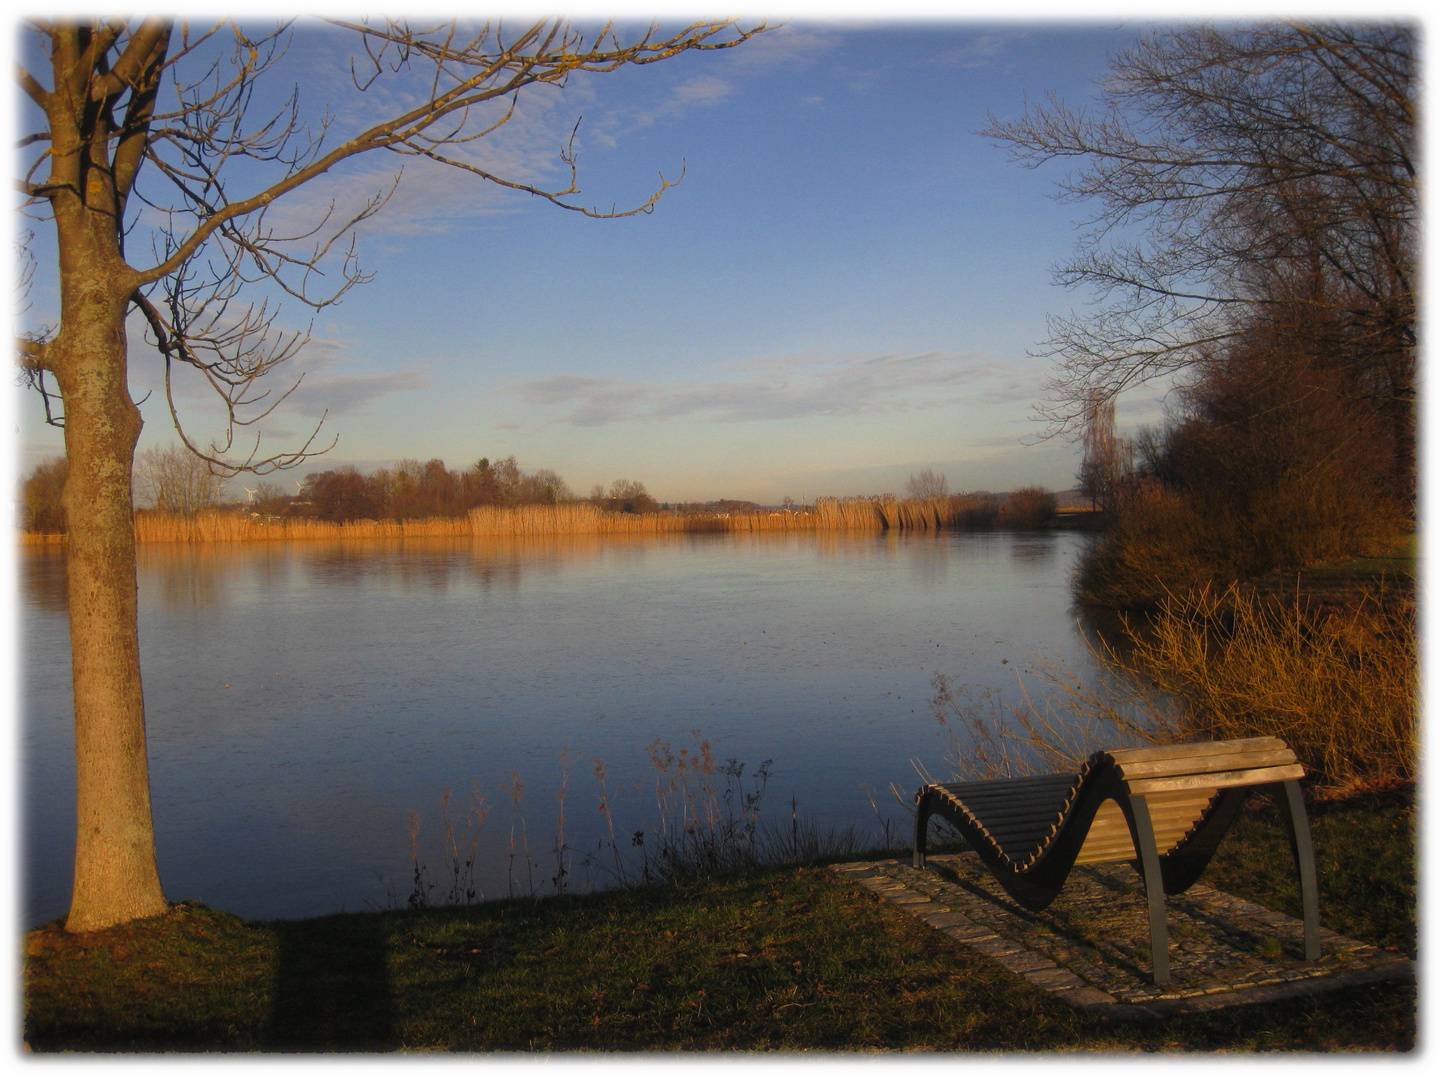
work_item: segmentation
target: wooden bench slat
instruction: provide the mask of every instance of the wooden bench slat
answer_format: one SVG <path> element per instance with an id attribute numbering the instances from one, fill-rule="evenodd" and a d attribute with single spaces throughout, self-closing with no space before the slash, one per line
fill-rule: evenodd
<path id="1" fill-rule="evenodd" d="M 1204 772 L 1215 772 L 1293 764 L 1296 760 L 1294 753 L 1287 748 L 1240 753 L 1216 754 L 1195 757 L 1154 759 L 1147 761 L 1120 765 L 1121 776 L 1132 779 Z"/>
<path id="2" fill-rule="evenodd" d="M 1289 779 L 1301 779 L 1304 775 L 1303 765 L 1296 763 L 1268 768 L 1250 769 L 1185 776 L 1175 776 L 1127 781 L 1127 787 L 1131 794 L 1149 794 L 1153 792 L 1211 787 L 1219 788 L 1245 786 L 1276 782 Z"/>
<path id="3" fill-rule="evenodd" d="M 1008 840 L 1025 837 L 1043 837 L 1053 833 L 1059 821 L 1047 821 L 1010 825 L 992 828 L 986 828 L 985 832 L 1002 844 Z"/>
<path id="4" fill-rule="evenodd" d="M 1043 836 L 1011 838 L 1002 842 L 997 840 L 996 845 L 1013 861 L 1021 862 L 1041 849 L 1049 837 Z"/>
<path id="5" fill-rule="evenodd" d="M 1285 748 L 1284 740 L 1274 737 L 1255 737 L 1243 739 L 1183 744 L 1170 744 L 1105 751 L 1106 756 L 1120 765 L 1169 757 L 1188 756 L 1202 756 L 1209 754 Z"/>
<path id="6" fill-rule="evenodd" d="M 1210 788 L 1207 795 L 1203 789 L 1176 790 L 1156 792 L 1146 796 L 1147 804 L 1153 812 L 1174 804 L 1190 804 L 1208 800 L 1218 793 L 1218 789 Z"/>
<path id="7" fill-rule="evenodd" d="M 944 792 L 945 797 L 956 804 L 973 807 L 983 807 L 1001 812 L 1011 808 L 1022 808 L 1026 806 L 1044 806 L 1057 808 L 1064 805 L 1071 788 L 1067 786 L 1046 791 L 1016 793 L 1008 795 L 999 793 L 983 794 Z"/>
<path id="8" fill-rule="evenodd" d="M 961 797 L 994 793 L 1004 793 L 1067 787 L 1075 783 L 1076 773 L 1039 776 L 957 783 L 943 783 L 932 785 Z"/>
<path id="9" fill-rule="evenodd" d="M 1057 812 L 1035 812 L 1017 816 L 1001 815 L 994 815 L 984 818 L 977 817 L 989 830 L 993 831 L 998 828 L 1010 829 L 1051 823 L 1058 824 L 1063 816 Z"/>
<path id="10" fill-rule="evenodd" d="M 1057 815 L 1070 803 L 1063 792 L 1047 800 L 1028 800 L 1003 803 L 995 803 L 972 799 L 961 800 L 953 798 L 948 800 L 952 805 L 963 809 L 978 817 L 992 817 L 997 818 L 1014 817 L 1040 813 Z"/>

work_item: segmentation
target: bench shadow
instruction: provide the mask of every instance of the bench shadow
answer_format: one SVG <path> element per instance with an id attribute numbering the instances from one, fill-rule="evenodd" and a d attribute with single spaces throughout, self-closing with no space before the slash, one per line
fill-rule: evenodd
<path id="1" fill-rule="evenodd" d="M 386 923 L 382 916 L 349 915 L 339 918 L 324 918 L 276 924 L 278 950 L 272 1011 L 263 1045 L 266 1050 L 317 1052 L 328 1051 L 353 1052 L 393 1050 L 399 1046 L 392 989 L 387 968 Z"/>

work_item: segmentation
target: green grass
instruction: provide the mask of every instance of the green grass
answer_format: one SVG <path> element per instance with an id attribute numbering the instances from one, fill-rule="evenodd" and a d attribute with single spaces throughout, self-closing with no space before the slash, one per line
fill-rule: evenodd
<path id="1" fill-rule="evenodd" d="M 182 904 L 165 916 L 97 934 L 70 936 L 50 924 L 26 935 L 24 1033 L 31 1050 L 701 1050 L 1170 1051 L 1189 1050 L 1404 1050 L 1413 1047 L 1416 1029 L 1414 984 L 1382 984 L 1193 1017 L 1144 1022 L 1105 1020 L 1072 1009 L 864 889 L 815 867 L 791 866 L 730 878 L 552 899 L 254 924 L 195 904 Z M 1335 930 L 1414 953 L 1414 793 L 1400 790 L 1318 808 L 1313 819 L 1325 924 Z M 1289 862 L 1279 818 L 1263 807 L 1221 851 L 1210 881 L 1243 896 L 1299 914 L 1284 868 Z"/>

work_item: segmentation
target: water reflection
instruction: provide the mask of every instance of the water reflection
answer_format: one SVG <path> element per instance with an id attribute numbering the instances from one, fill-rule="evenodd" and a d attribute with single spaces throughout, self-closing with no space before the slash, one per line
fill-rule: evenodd
<path id="1" fill-rule="evenodd" d="M 616 804 L 643 815 L 648 745 L 661 738 L 682 746 L 699 730 L 720 760 L 774 761 L 769 796 L 829 825 L 873 827 L 876 815 L 863 791 L 913 786 L 915 759 L 940 770 L 943 742 L 928 703 L 937 670 L 966 685 L 1014 692 L 1016 669 L 1028 655 L 1064 654 L 1083 670 L 1091 661 L 1078 640 L 1066 579 L 1084 537 L 985 533 L 918 536 L 835 534 L 749 536 L 444 538 L 238 545 L 146 546 L 140 550 L 140 615 L 155 811 L 166 889 L 251 917 L 306 915 L 377 901 L 376 877 L 407 880 L 407 812 L 433 812 L 441 791 L 467 792 L 473 778 L 496 799 L 518 772 L 527 786 L 533 838 L 552 828 L 562 751 L 605 762 Z M 74 824 L 63 552 L 22 551 L 24 719 L 26 918 L 42 919 L 64 911 Z M 507 888 L 503 863 L 482 885 L 493 897 Z M 572 842 L 600 823 L 574 810 Z M 582 795 L 579 765 L 570 774 L 577 800 Z"/>
<path id="2" fill-rule="evenodd" d="M 297 548 L 300 565 L 313 583 L 340 586 L 383 583 L 403 590 L 444 591 L 459 583 L 471 583 L 487 589 L 497 587 L 514 590 L 520 586 L 522 576 L 553 577 L 567 567 L 598 563 L 603 558 L 624 562 L 643 562 L 645 547 L 632 541 L 610 542 L 600 537 L 439 537 L 392 540 L 355 540 Z"/>
<path id="3" fill-rule="evenodd" d="M 137 556 L 140 571 L 156 584 L 159 601 L 167 608 L 183 610 L 214 606 L 227 600 L 225 587 L 239 562 L 234 549 L 228 545 L 218 548 L 214 545 L 197 545 L 182 558 L 167 552 L 162 554 L 150 546 L 143 546 Z"/>
<path id="4" fill-rule="evenodd" d="M 29 545 L 22 550 L 19 562 L 21 594 L 25 601 L 44 611 L 62 614 L 68 612 L 67 579 L 63 545 Z"/>
<path id="5" fill-rule="evenodd" d="M 1056 533 L 1034 533 L 1018 535 L 1009 547 L 1011 560 L 1019 564 L 1033 566 L 1045 566 L 1054 560 L 1058 547 Z"/>

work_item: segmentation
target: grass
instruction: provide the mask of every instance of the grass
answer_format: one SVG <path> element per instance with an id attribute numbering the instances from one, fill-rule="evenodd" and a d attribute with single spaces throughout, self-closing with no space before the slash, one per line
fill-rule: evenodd
<path id="1" fill-rule="evenodd" d="M 443 1050 L 954 1051 L 1409 1050 L 1415 1043 L 1414 984 L 1380 984 L 1198 1016 L 1141 1022 L 1109 1020 L 1078 1012 L 850 882 L 813 866 L 788 866 L 596 894 L 276 922 L 250 922 L 194 904 L 179 905 L 166 916 L 91 935 L 65 935 L 55 923 L 30 932 L 25 939 L 25 1036 L 31 1050 Z M 1325 925 L 1409 953 L 1414 949 L 1414 791 L 1398 789 L 1316 807 L 1314 827 Z M 1296 915 L 1299 911 L 1280 867 L 1289 864 L 1278 816 L 1262 807 L 1221 850 L 1209 878 L 1218 886 Z"/>
<path id="2" fill-rule="evenodd" d="M 692 513 L 672 510 L 646 513 L 620 513 L 583 502 L 509 507 L 477 507 L 464 517 L 333 522 L 304 518 L 272 518 L 250 513 L 209 511 L 188 517 L 141 510 L 135 516 L 136 541 L 142 543 L 234 542 L 449 536 L 545 536 L 549 535 L 670 534 L 840 531 L 930 531 L 955 528 L 1038 527 L 1046 522 L 1031 519 L 987 492 L 918 500 L 891 496 L 820 498 L 809 508 L 716 513 Z M 64 542 L 61 534 L 22 534 L 21 541 L 31 546 Z M 1017 499 L 1038 488 L 1015 493 Z"/>

